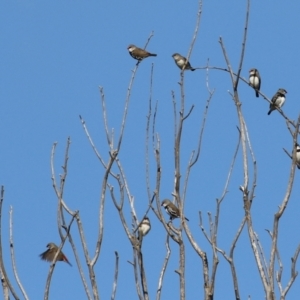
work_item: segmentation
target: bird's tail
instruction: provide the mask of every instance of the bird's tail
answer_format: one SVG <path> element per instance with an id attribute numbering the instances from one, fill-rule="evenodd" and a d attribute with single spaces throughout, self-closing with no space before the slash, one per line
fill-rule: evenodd
<path id="1" fill-rule="evenodd" d="M 63 255 L 63 261 L 64 261 L 70 265 L 71 267 L 72 265 L 68 260 L 65 255 L 64 257 Z"/>

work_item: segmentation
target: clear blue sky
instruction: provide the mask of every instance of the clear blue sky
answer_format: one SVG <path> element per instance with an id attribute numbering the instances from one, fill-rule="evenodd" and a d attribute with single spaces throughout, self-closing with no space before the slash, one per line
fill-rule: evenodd
<path id="1" fill-rule="evenodd" d="M 118 136 L 127 88 L 135 62 L 129 55 L 126 48 L 131 43 L 143 47 L 151 31 L 155 33 L 147 49 L 159 55 L 155 58 L 149 58 L 140 65 L 133 88 L 124 140 L 119 157 L 123 163 L 131 193 L 135 197 L 138 214 L 142 217 L 148 202 L 145 180 L 145 129 L 148 110 L 150 68 L 154 62 L 153 99 L 158 102 L 157 127 L 161 140 L 163 176 L 160 197 L 171 197 L 174 179 L 172 89 L 179 101 L 179 70 L 175 65 L 171 56 L 175 52 L 187 55 L 196 22 L 198 1 L 74 1 L 1 1 L 0 8 L 0 67 L 0 184 L 5 186 L 5 200 L 2 212 L 3 248 L 6 266 L 11 276 L 8 237 L 8 213 L 10 204 L 14 210 L 14 238 L 16 259 L 19 275 L 30 298 L 42 299 L 49 265 L 38 258 L 48 242 L 59 242 L 56 220 L 57 201 L 51 184 L 50 155 L 52 144 L 57 141 L 56 170 L 60 174 L 67 136 L 71 137 L 69 168 L 64 199 L 73 210 L 80 210 L 90 253 L 94 253 L 98 223 L 99 193 L 104 172 L 86 138 L 79 120 L 79 113 L 85 119 L 96 144 L 104 158 L 108 160 L 108 148 L 104 134 L 98 85 L 104 87 L 107 103 L 109 127 L 114 128 Z M 284 112 L 294 120 L 299 114 L 298 86 L 300 45 L 298 41 L 300 2 L 264 1 L 253 0 L 251 6 L 248 37 L 242 76 L 247 77 L 249 68 L 258 68 L 262 77 L 262 92 L 271 98 L 280 86 L 288 91 Z M 210 71 L 210 86 L 217 89 L 210 108 L 200 159 L 191 174 L 185 210 L 192 232 L 202 248 L 208 252 L 211 267 L 211 251 L 199 228 L 198 211 L 202 210 L 206 226 L 208 226 L 206 211 L 215 212 L 215 199 L 221 196 L 237 140 L 237 124 L 236 109 L 227 91 L 232 89 L 228 74 L 217 71 Z M 270 240 L 265 229 L 272 229 L 273 216 L 285 193 L 291 161 L 281 148 L 291 149 L 292 142 L 283 119 L 276 111 L 267 117 L 268 103 L 261 98 L 255 98 L 254 91 L 241 81 L 239 93 L 259 171 L 255 201 L 252 208 L 254 227 L 260 238 L 265 251 L 270 250 Z M 222 35 L 232 65 L 235 70 L 239 61 L 245 14 L 246 1 L 214 1 L 204 1 L 200 30 L 190 61 L 193 67 L 204 66 L 209 57 L 212 66 L 226 67 L 218 40 Z M 95 268 L 101 299 L 109 299 L 112 288 L 114 265 L 114 251 L 119 251 L 120 263 L 117 299 L 137 299 L 132 268 L 126 261 L 132 259 L 132 251 L 109 195 L 107 193 L 104 240 L 100 258 Z M 197 145 L 200 122 L 207 97 L 204 71 L 186 72 L 186 107 L 196 106 L 183 131 L 182 164 L 183 173 L 191 152 Z M 239 186 L 243 182 L 241 159 L 239 154 L 227 197 L 222 205 L 218 246 L 227 252 L 243 216 L 243 204 Z M 289 280 L 291 258 L 299 242 L 299 174 L 296 174 L 295 185 L 289 205 L 281 221 L 279 232 L 279 248 L 284 267 L 283 285 Z M 234 252 L 242 299 L 263 299 L 262 288 L 245 229 Z M 151 212 L 152 229 L 143 244 L 150 299 L 155 297 L 159 273 L 165 256 L 165 230 Z M 62 263 L 57 264 L 51 285 L 50 299 L 86 299 L 70 246 L 66 243 L 64 250 L 74 268 Z M 187 299 L 203 299 L 202 263 L 187 243 L 186 250 L 187 263 L 186 276 Z M 174 271 L 178 266 L 178 246 L 171 242 L 172 255 L 164 283 L 162 299 L 179 299 L 178 275 Z M 229 266 L 220 256 L 215 295 L 215 299 L 232 299 L 234 294 Z M 300 293 L 299 277 L 286 299 L 295 299 Z M 78 246 L 80 244 L 75 224 L 71 230 Z M 151 188 L 155 189 L 155 176 L 151 177 Z M 155 170 L 152 152 L 151 171 Z"/>

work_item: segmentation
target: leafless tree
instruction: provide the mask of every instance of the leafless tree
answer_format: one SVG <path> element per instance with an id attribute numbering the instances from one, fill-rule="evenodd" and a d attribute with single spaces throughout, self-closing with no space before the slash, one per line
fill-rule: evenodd
<path id="1" fill-rule="evenodd" d="M 179 210 L 179 227 L 174 226 L 172 220 L 166 220 L 161 207 L 162 199 L 160 191 L 163 173 L 161 151 L 161 129 L 156 124 L 158 109 L 157 102 L 154 106 L 152 92 L 155 73 L 152 64 L 150 76 L 149 106 L 145 133 L 146 155 L 146 179 L 148 202 L 144 207 L 144 213 L 138 217 L 135 200 L 126 175 L 131 171 L 124 168 L 124 163 L 119 155 L 126 140 L 125 130 L 133 87 L 140 61 L 134 67 L 128 87 L 124 105 L 124 110 L 119 137 L 116 138 L 114 130 L 109 128 L 108 123 L 109 114 L 107 110 L 104 88 L 99 88 L 107 146 L 109 150 L 109 157 L 106 162 L 103 155 L 96 147 L 85 120 L 80 116 L 81 123 L 88 140 L 104 172 L 99 199 L 98 229 L 96 247 L 88 249 L 82 220 L 79 211 L 70 209 L 71 204 L 64 202 L 64 190 L 68 173 L 70 137 L 67 141 L 62 172 L 58 181 L 54 166 L 56 143 L 53 144 L 51 155 L 51 169 L 53 189 L 57 198 L 57 226 L 61 243 L 50 267 L 45 287 L 44 300 L 49 299 L 49 290 L 57 256 L 67 241 L 72 247 L 87 299 L 100 299 L 95 267 L 101 253 L 104 231 L 105 205 L 107 201 L 112 201 L 120 219 L 125 234 L 132 248 L 132 260 L 127 262 L 132 266 L 137 297 L 141 300 L 150 300 L 147 275 L 144 264 L 142 240 L 139 236 L 139 228 L 149 212 L 153 212 L 156 218 L 153 222 L 159 222 L 165 234 L 165 246 L 166 250 L 160 272 L 157 276 L 156 300 L 161 299 L 165 276 L 172 253 L 171 240 L 178 248 L 178 268 L 174 271 L 178 274 L 179 298 L 182 300 L 186 299 L 186 262 L 186 247 L 192 248 L 203 266 L 198 275 L 202 278 L 204 299 L 209 300 L 214 299 L 217 281 L 218 268 L 220 261 L 227 263 L 232 276 L 232 287 L 236 299 L 241 299 L 239 286 L 240 278 L 236 268 L 234 252 L 242 232 L 247 231 L 251 248 L 257 267 L 257 271 L 267 300 L 284 299 L 293 285 L 298 274 L 296 266 L 300 250 L 300 243 L 296 248 L 290 264 L 291 275 L 286 285 L 282 282 L 283 266 L 278 245 L 280 221 L 288 206 L 293 188 L 297 161 L 296 147 L 294 146 L 291 155 L 287 149 L 283 149 L 291 159 L 290 173 L 285 195 L 274 217 L 272 230 L 267 230 L 270 238 L 269 253 L 263 249 L 253 222 L 252 205 L 254 201 L 257 184 L 257 164 L 253 147 L 242 108 L 242 103 L 239 88 L 241 82 L 250 85 L 247 79 L 241 76 L 246 48 L 250 9 L 250 0 L 246 0 L 245 22 L 238 68 L 234 71 L 222 36 L 219 41 L 226 67 L 212 66 L 207 62 L 206 66 L 195 68 L 207 73 L 205 83 L 208 95 L 199 97 L 206 98 L 204 110 L 197 135 L 197 149 L 191 152 L 189 160 L 184 171 L 181 158 L 183 143 L 182 139 L 186 122 L 194 112 L 194 105 L 187 106 L 185 91 L 185 69 L 181 70 L 179 85 L 180 92 L 179 97 L 175 91 L 171 91 L 174 119 L 174 186 L 170 193 L 173 197 L 172 201 Z M 197 207 L 200 229 L 207 243 L 203 246 L 195 237 L 196 233 L 185 219 L 185 207 L 190 176 L 198 162 L 204 145 L 203 138 L 211 102 L 214 97 L 215 90 L 210 88 L 211 71 L 221 72 L 231 79 L 232 91 L 227 92 L 235 107 L 238 124 L 235 138 L 236 144 L 222 193 L 216 201 L 215 213 L 208 212 L 207 217 L 209 225 L 207 229 L 201 207 Z M 227 252 L 219 243 L 220 213 L 226 202 L 226 197 L 239 152 L 242 156 L 242 183 L 239 187 L 240 193 L 240 200 L 243 204 L 244 214 L 240 216 L 240 223 L 234 235 L 227 238 L 233 240 Z M 2 252 L 2 240 L 0 235 L 0 271 L 4 299 L 9 299 L 10 295 L 15 299 L 20 299 L 7 274 Z M 291 144 L 296 145 L 299 133 L 300 115 L 296 121 L 291 120 L 280 108 L 276 108 L 283 119 L 291 138 Z M 12 207 L 10 213 L 10 237 L 11 259 L 17 286 L 25 299 L 29 299 L 18 275 L 14 252 L 12 217 Z M 202 12 L 202 1 L 199 1 L 195 28 L 186 59 L 190 59 L 199 30 Z M 115 252 L 115 269 L 111 299 L 117 299 L 119 261 L 119 253 Z M 75 245 L 71 231 L 75 220 L 81 244 Z M 88 272 L 84 272 L 83 263 L 80 259 L 78 252 L 81 246 Z M 4 187 L 1 187 L 0 222 L 2 214 L 2 204 L 4 200 Z M 266 102 L 271 103 L 271 100 L 261 91 L 257 91 Z M 146 42 L 145 50 L 154 35 L 153 31 Z M 155 179 L 149 169 L 154 166 L 155 170 Z M 154 187 L 151 186 L 151 178 L 155 183 Z M 3 230 L 0 223 L 0 234 Z M 278 264 L 280 270 L 275 270 Z M 206 247 L 210 249 L 208 254 Z"/>

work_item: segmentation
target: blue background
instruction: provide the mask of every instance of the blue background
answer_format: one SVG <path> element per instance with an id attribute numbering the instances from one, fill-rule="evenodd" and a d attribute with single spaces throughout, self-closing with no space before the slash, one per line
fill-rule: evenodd
<path id="1" fill-rule="evenodd" d="M 61 174 L 67 136 L 72 140 L 64 199 L 71 209 L 80 211 L 90 253 L 94 254 L 98 229 L 99 198 L 104 170 L 91 149 L 80 122 L 79 115 L 85 120 L 99 152 L 108 161 L 108 148 L 104 130 L 99 90 L 99 86 L 104 86 L 109 127 L 114 128 L 116 139 L 119 134 L 128 84 L 136 62 L 130 57 L 126 48 L 131 43 L 143 47 L 151 31 L 155 33 L 147 49 L 159 55 L 141 62 L 133 87 L 124 139 L 119 157 L 123 166 L 139 217 L 143 216 L 148 204 L 145 167 L 145 147 L 146 117 L 148 113 L 151 63 L 154 63 L 153 102 L 158 101 L 156 128 L 161 140 L 162 179 L 160 198 L 171 198 L 174 181 L 174 122 L 171 90 L 175 92 L 178 103 L 180 99 L 180 73 L 171 56 L 175 52 L 187 55 L 195 27 L 198 5 L 197 1 L 55 1 L 1 1 L 0 6 L 0 102 L 0 184 L 5 186 L 5 199 L 2 212 L 2 241 L 4 262 L 13 283 L 9 252 L 9 206 L 13 206 L 15 255 L 19 276 L 30 298 L 42 299 L 49 266 L 38 257 L 50 240 L 59 244 L 56 221 L 57 201 L 51 182 L 50 155 L 53 142 L 58 142 L 55 164 L 57 176 Z M 271 98 L 280 86 L 288 91 L 284 112 L 292 119 L 297 119 L 299 112 L 298 86 L 300 45 L 298 40 L 300 3 L 292 2 L 254 0 L 251 4 L 247 43 L 243 68 L 241 75 L 247 79 L 249 68 L 258 68 L 262 78 L 261 91 Z M 199 161 L 193 168 L 188 186 L 185 214 L 190 220 L 189 225 L 197 242 L 207 254 L 211 268 L 212 252 L 200 229 L 198 212 L 202 211 L 204 223 L 208 231 L 207 211 L 215 215 L 216 201 L 222 194 L 238 137 L 236 109 L 228 91 L 233 91 L 228 73 L 213 70 L 209 74 L 209 86 L 216 89 L 210 108 Z M 254 226 L 269 261 L 270 239 L 265 229 L 272 230 L 274 215 L 286 192 L 291 161 L 281 148 L 291 151 L 293 144 L 284 120 L 276 111 L 267 117 L 269 104 L 261 98 L 256 99 L 254 90 L 240 81 L 239 94 L 258 168 L 258 182 L 252 210 Z M 199 33 L 190 60 L 193 67 L 205 66 L 208 57 L 212 66 L 226 67 L 218 39 L 222 36 L 233 68 L 237 71 L 245 21 L 246 1 L 213 1 L 204 1 Z M 101 299 L 108 299 L 111 294 L 115 261 L 114 251 L 119 251 L 120 263 L 117 299 L 137 299 L 132 267 L 127 261 L 132 259 L 132 248 L 126 237 L 117 212 L 107 192 L 105 211 L 104 241 L 95 271 Z M 182 142 L 182 183 L 191 151 L 197 148 L 201 120 L 208 96 L 204 69 L 185 74 L 186 111 L 194 104 L 195 108 L 185 124 Z M 240 151 L 226 197 L 221 208 L 218 246 L 228 252 L 244 214 L 242 195 L 238 188 L 243 182 L 242 156 Z M 299 242 L 299 174 L 296 175 L 293 193 L 279 227 L 279 249 L 284 269 L 282 281 L 285 288 L 290 276 L 290 260 Z M 241 298 L 262 299 L 264 293 L 245 228 L 234 252 Z M 151 211 L 152 230 L 142 243 L 150 298 L 155 298 L 160 272 L 165 254 L 165 230 Z M 86 299 L 70 245 L 66 242 L 64 251 L 74 268 L 60 262 L 56 266 L 50 292 L 50 299 Z M 186 241 L 186 299 L 203 299 L 202 262 Z M 179 299 L 179 279 L 174 270 L 178 268 L 178 246 L 171 241 L 172 254 L 163 284 L 162 299 Z M 219 255 L 220 261 L 216 280 L 215 299 L 232 299 L 234 295 L 229 264 Z M 155 158 L 150 150 L 151 188 L 155 190 Z M 286 299 L 295 299 L 300 292 L 298 277 Z M 75 223 L 71 231 L 80 250 L 80 242 Z M 126 203 L 126 218 L 130 225 L 130 214 Z M 110 183 L 117 189 L 117 183 L 110 179 Z M 83 262 L 83 253 L 79 250 Z"/>

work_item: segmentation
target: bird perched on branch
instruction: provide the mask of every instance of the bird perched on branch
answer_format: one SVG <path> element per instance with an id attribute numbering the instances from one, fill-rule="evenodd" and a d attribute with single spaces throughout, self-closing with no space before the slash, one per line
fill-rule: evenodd
<path id="1" fill-rule="evenodd" d="M 296 142 L 296 164 L 298 169 L 300 169 L 300 147 Z"/>
<path id="2" fill-rule="evenodd" d="M 157 56 L 157 54 L 154 54 L 147 51 L 143 49 L 139 48 L 134 45 L 130 44 L 127 48 L 129 52 L 130 55 L 135 59 L 139 61 L 141 61 L 145 58 L 149 57 L 150 56 Z"/>
<path id="3" fill-rule="evenodd" d="M 148 234 L 151 229 L 150 219 L 146 216 L 142 221 L 139 226 L 138 233 L 139 233 L 138 238 L 140 242 L 141 243 L 144 236 Z"/>
<path id="4" fill-rule="evenodd" d="M 285 89 L 281 88 L 280 88 L 273 97 L 271 101 L 270 108 L 268 115 L 270 115 L 272 111 L 276 109 L 276 107 L 279 108 L 281 108 L 285 102 L 286 98 L 285 99 L 285 94 L 288 92 Z"/>
<path id="5" fill-rule="evenodd" d="M 185 70 L 189 70 L 194 71 L 195 69 L 191 67 L 191 65 L 189 61 L 187 61 L 187 59 L 178 53 L 174 53 L 172 56 L 177 66 L 182 70 L 184 69 Z"/>
<path id="6" fill-rule="evenodd" d="M 260 90 L 261 82 L 261 78 L 259 73 L 257 69 L 253 68 L 254 69 L 250 69 L 249 74 L 249 81 L 250 85 L 254 88 L 256 93 L 256 97 L 259 97 L 259 93 L 257 92 Z"/>
<path id="7" fill-rule="evenodd" d="M 180 212 L 178 208 L 169 200 L 168 199 L 164 199 L 161 204 L 161 206 L 163 206 L 168 214 L 169 214 L 171 220 L 175 218 L 179 218 L 180 216 Z M 185 217 L 184 218 L 188 221 L 190 220 Z"/>
<path id="8" fill-rule="evenodd" d="M 52 243 L 48 243 L 46 247 L 49 249 L 47 250 L 41 254 L 40 255 L 41 259 L 50 262 L 52 262 L 57 252 L 58 248 L 55 244 L 51 242 Z M 71 266 L 72 266 L 70 262 L 69 262 L 67 258 L 62 251 L 60 251 L 57 257 L 56 261 L 63 261 L 67 263 Z"/>

